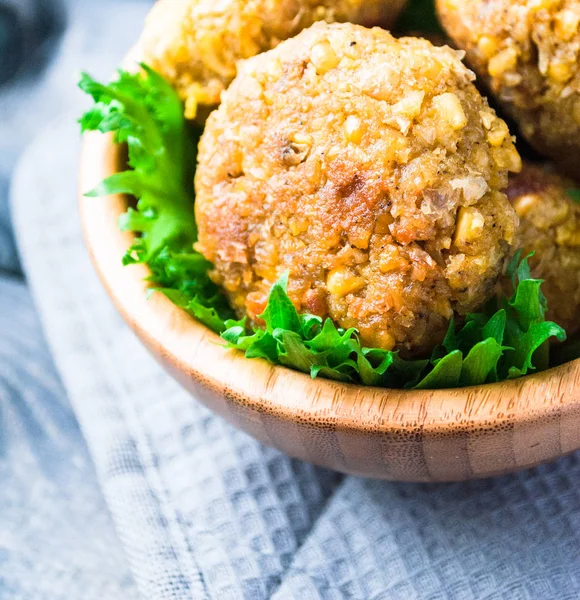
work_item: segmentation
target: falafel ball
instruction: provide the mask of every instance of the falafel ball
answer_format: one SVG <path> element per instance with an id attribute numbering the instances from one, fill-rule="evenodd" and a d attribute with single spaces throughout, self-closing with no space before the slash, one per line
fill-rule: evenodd
<path id="1" fill-rule="evenodd" d="M 548 318 L 565 328 L 568 333 L 572 334 L 580 330 L 580 204 L 570 197 L 569 190 L 574 187 L 572 182 L 536 166 L 526 165 L 521 174 L 509 179 L 508 196 L 520 219 L 520 223 L 517 234 L 517 247 L 522 249 L 524 255 L 535 253 L 529 260 L 533 277 L 545 280 L 542 289 L 548 300 Z"/>
<path id="2" fill-rule="evenodd" d="M 237 60 L 249 58 L 274 47 L 281 41 L 290 38 L 317 21 L 345 21 L 369 25 L 392 25 L 407 0 L 220 0 L 158 0 L 148 18 L 140 41 L 138 53 L 146 63 L 170 80 L 186 104 L 186 117 L 202 120 L 219 102 L 221 93 L 235 77 Z"/>
<path id="3" fill-rule="evenodd" d="M 437 0 L 438 12 L 448 33 L 458 46 L 466 51 L 468 62 L 484 80 L 503 106 L 520 125 L 522 135 L 541 153 L 552 158 L 571 176 L 578 177 L 580 160 L 580 0 L 537 1 L 533 0 Z"/>
<path id="4" fill-rule="evenodd" d="M 472 84 L 473 75 L 450 48 L 435 48 L 427 40 L 393 38 L 387 31 L 346 24 L 317 24 L 273 50 L 242 63 L 239 74 L 208 121 L 201 141 L 196 183 L 196 214 L 199 231 L 198 250 L 215 265 L 214 280 L 224 288 L 237 312 L 255 321 L 265 308 L 269 290 L 282 273 L 290 271 L 289 296 L 299 310 L 330 317 L 343 328 L 357 327 L 364 344 L 415 355 L 427 352 L 443 338 L 451 316 L 474 310 L 492 294 L 514 238 L 517 218 L 504 193 L 508 171 L 518 171 L 522 163 L 504 121 L 498 118 Z"/>

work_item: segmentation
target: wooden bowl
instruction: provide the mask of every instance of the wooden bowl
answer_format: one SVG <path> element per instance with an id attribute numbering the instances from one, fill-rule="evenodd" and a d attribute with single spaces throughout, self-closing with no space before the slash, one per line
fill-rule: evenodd
<path id="1" fill-rule="evenodd" d="M 462 389 L 437 391 L 405 391 L 368 388 L 317 379 L 259 360 L 248 360 L 240 353 L 224 349 L 221 339 L 158 293 L 146 300 L 148 269 L 142 265 L 123 267 L 120 259 L 131 243 L 133 235 L 119 232 L 116 221 L 127 206 L 127 199 L 119 195 L 98 199 L 82 197 L 82 193 L 119 170 L 123 157 L 109 135 L 89 134 L 85 138 L 80 177 L 80 206 L 86 242 L 101 280 L 123 317 L 155 357 L 187 390 L 217 413 L 262 442 L 295 457 L 344 472 L 383 479 L 411 481 L 453 481 L 502 474 L 548 461 L 580 448 L 580 360 L 518 381 Z"/>

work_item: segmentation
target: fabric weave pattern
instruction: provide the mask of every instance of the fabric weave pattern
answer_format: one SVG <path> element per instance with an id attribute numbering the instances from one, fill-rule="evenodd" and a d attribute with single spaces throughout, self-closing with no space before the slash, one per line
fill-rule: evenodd
<path id="1" fill-rule="evenodd" d="M 131 600 L 138 597 L 121 547 L 101 493 L 87 449 L 41 333 L 39 323 L 26 286 L 13 278 L 0 278 L 0 600 L 69 600 L 74 597 L 89 600 Z"/>

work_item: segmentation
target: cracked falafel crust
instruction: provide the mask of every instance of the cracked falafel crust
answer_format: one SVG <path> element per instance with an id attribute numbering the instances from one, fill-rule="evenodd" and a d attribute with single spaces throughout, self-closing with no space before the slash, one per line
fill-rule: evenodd
<path id="1" fill-rule="evenodd" d="M 165 76 L 177 90 L 186 105 L 186 116 L 203 121 L 209 112 L 219 103 L 220 95 L 236 75 L 236 63 L 274 47 L 281 41 L 290 38 L 317 21 L 358 23 L 369 26 L 376 25 L 391 26 L 407 0 L 158 0 L 148 18 L 136 53 L 151 67 Z"/>
<path id="2" fill-rule="evenodd" d="M 255 322 L 264 309 L 271 286 L 283 272 L 290 271 L 289 296 L 299 310 L 331 318 L 343 328 L 356 327 L 364 344 L 414 355 L 427 353 L 442 339 L 452 316 L 475 310 L 492 295 L 514 239 L 517 218 L 504 193 L 508 171 L 518 171 L 522 164 L 505 123 L 498 118 L 472 84 L 473 76 L 454 51 L 411 38 L 397 40 L 384 30 L 357 26 L 316 24 L 295 38 L 242 64 L 239 74 L 208 121 L 201 141 L 196 181 L 196 217 L 199 229 L 198 250 L 215 265 L 212 276 L 225 290 L 235 310 Z"/>
<path id="3" fill-rule="evenodd" d="M 557 161 L 558 166 L 577 179 L 580 166 L 580 0 L 437 0 L 438 11 L 445 28 L 458 47 L 466 50 L 468 61 L 514 119 L 519 123 L 522 134 L 539 152 Z"/>
<path id="4" fill-rule="evenodd" d="M 570 181 L 541 167 L 526 165 L 520 174 L 511 178 L 507 193 L 520 219 L 520 224 L 517 231 L 517 247 L 523 250 L 524 255 L 535 253 L 529 260 L 534 278 L 545 280 L 542 289 L 548 300 L 548 309 L 547 318 L 559 324 L 571 335 L 580 331 L 580 204 L 571 198 L 567 191 L 575 185 Z"/>

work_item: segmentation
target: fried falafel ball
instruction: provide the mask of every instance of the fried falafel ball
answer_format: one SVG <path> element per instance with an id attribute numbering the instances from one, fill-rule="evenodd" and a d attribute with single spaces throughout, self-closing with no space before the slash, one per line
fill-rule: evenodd
<path id="1" fill-rule="evenodd" d="M 452 316 L 474 310 L 492 294 L 515 235 L 517 219 L 504 193 L 508 171 L 517 171 L 522 164 L 506 126 L 472 85 L 473 75 L 450 48 L 436 48 L 424 39 L 394 39 L 387 31 L 346 24 L 317 24 L 295 38 L 241 64 L 239 74 L 208 121 L 201 142 L 196 181 L 196 214 L 199 231 L 197 249 L 216 266 L 212 276 L 225 290 L 236 312 L 255 321 L 265 308 L 270 288 L 285 270 L 290 272 L 289 295 L 297 309 L 330 318 L 344 328 L 357 327 L 366 346 L 399 349 L 408 356 L 426 353 L 441 340 Z"/>
<path id="2" fill-rule="evenodd" d="M 437 0 L 438 11 L 445 28 L 458 47 L 466 50 L 468 61 L 514 119 L 519 123 L 522 135 L 541 153 L 557 161 L 558 166 L 572 176 L 577 178 L 580 162 L 580 0 Z"/>
<path id="3" fill-rule="evenodd" d="M 580 330 L 580 204 L 571 198 L 568 190 L 573 188 L 573 183 L 540 167 L 526 165 L 520 174 L 511 178 L 507 192 L 508 196 L 520 219 L 517 235 L 517 247 L 523 250 L 523 255 L 534 254 L 529 260 L 533 277 L 545 280 L 542 289 L 548 300 L 548 318 L 565 328 L 568 333 L 572 334 Z"/>
<path id="4" fill-rule="evenodd" d="M 148 18 L 139 45 L 139 54 L 146 63 L 169 79 L 185 102 L 187 119 L 197 117 L 201 122 L 218 103 L 222 92 L 235 77 L 237 60 L 249 58 L 274 47 L 281 41 L 290 38 L 317 21 L 358 23 L 366 25 L 382 25 L 387 27 L 392 24 L 407 0 L 158 0 Z"/>

